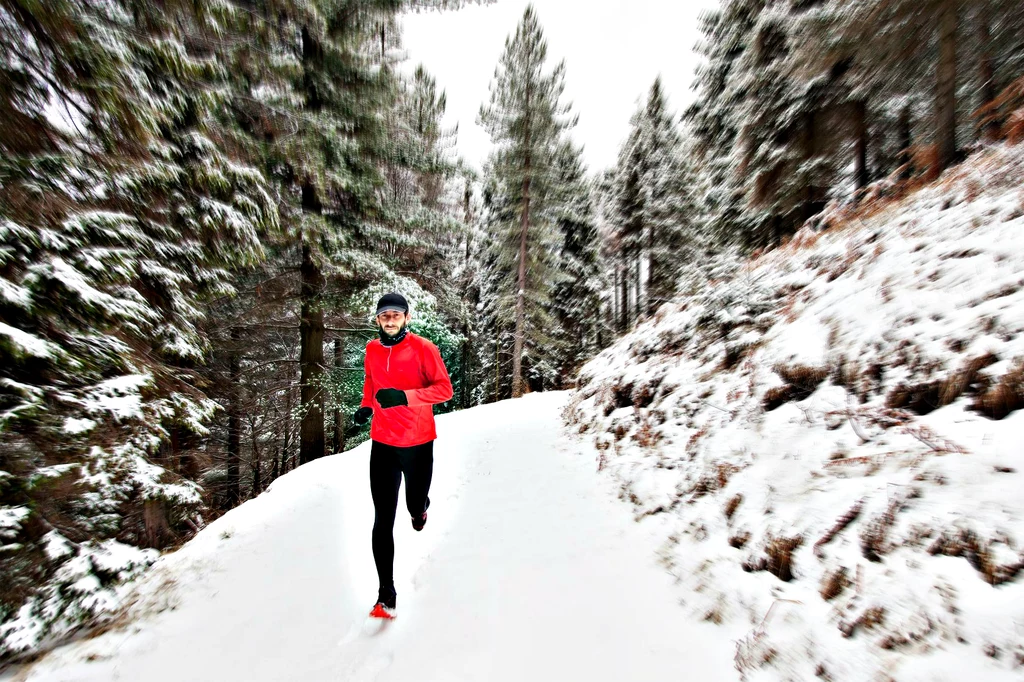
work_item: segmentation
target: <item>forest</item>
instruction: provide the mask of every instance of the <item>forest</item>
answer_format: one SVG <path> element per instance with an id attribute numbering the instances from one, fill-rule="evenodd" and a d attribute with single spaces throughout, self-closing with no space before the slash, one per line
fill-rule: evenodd
<path id="1" fill-rule="evenodd" d="M 538 392 L 574 388 L 577 369 L 678 295 L 694 280 L 679 275 L 726 252 L 742 257 L 783 246 L 800 228 L 824 229 L 844 209 L 902 196 L 988 145 L 1024 139 L 1024 4 L 1010 0 L 729 0 L 702 18 L 695 103 L 674 113 L 657 79 L 638 104 L 614 168 L 587 168 L 571 133 L 578 114 L 563 94 L 573 65 L 549 54 L 540 16 L 531 6 L 511 31 L 478 115 L 494 146 L 483 168 L 472 168 L 454 150 L 458 131 L 443 124 L 447 96 L 426 66 L 406 63 L 400 29 L 403 11 L 458 11 L 461 0 L 0 0 L 0 594 L 0 660 L 32 650 L 104 612 L 104 588 L 135 577 L 158 557 L 296 467 L 352 447 L 368 437 L 350 422 L 361 397 L 364 345 L 376 335 L 372 306 L 382 293 L 400 291 L 413 304 L 412 330 L 439 346 L 456 394 L 441 410 L 450 411 Z"/>

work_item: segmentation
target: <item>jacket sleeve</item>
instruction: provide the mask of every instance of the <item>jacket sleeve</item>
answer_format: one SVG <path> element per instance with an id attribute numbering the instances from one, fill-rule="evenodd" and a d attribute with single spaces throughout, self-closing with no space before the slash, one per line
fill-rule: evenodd
<path id="1" fill-rule="evenodd" d="M 453 395 L 453 390 L 449 376 L 438 349 L 433 343 L 425 343 L 421 353 L 421 368 L 427 384 L 424 388 L 405 390 L 409 407 L 430 405 L 442 403 L 451 399 Z"/>
<path id="2" fill-rule="evenodd" d="M 375 393 L 371 377 L 369 372 L 368 365 L 369 346 L 368 345 L 364 357 L 364 380 L 362 400 L 359 407 L 367 407 L 374 408 L 375 404 L 374 399 Z"/>

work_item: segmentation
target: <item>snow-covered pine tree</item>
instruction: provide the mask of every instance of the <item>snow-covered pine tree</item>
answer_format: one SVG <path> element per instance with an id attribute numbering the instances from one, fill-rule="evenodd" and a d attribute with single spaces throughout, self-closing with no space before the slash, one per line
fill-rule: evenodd
<path id="1" fill-rule="evenodd" d="M 643 112 L 642 140 L 647 158 L 643 180 L 645 187 L 644 220 L 646 233 L 644 245 L 648 259 L 645 311 L 649 316 L 675 293 L 675 280 L 682 260 L 689 256 L 682 248 L 689 237 L 692 204 L 682 156 L 681 139 L 674 123 L 674 115 L 669 113 L 659 77 L 651 86 Z"/>
<path id="2" fill-rule="evenodd" d="M 828 63 L 844 59 L 862 85 L 862 100 L 871 98 L 883 119 L 895 119 L 892 104 L 918 101 L 927 104 L 918 112 L 908 111 L 902 116 L 922 119 L 922 139 L 934 145 L 934 172 L 939 172 L 951 164 L 967 141 L 976 137 L 978 127 L 969 123 L 976 109 L 996 96 L 999 81 L 1005 84 L 1021 73 L 1021 51 L 1016 37 L 1024 27 L 1024 12 L 1019 3 L 991 0 L 967 3 L 960 0 L 927 0 L 923 2 L 866 0 L 852 5 L 834 0 L 809 9 L 808 16 L 816 31 L 804 31 L 812 40 L 805 42 L 804 59 L 829 68 Z M 922 40 L 906 40 L 907 35 L 921 36 Z"/>
<path id="3" fill-rule="evenodd" d="M 641 301 L 642 297 L 640 272 L 643 266 L 645 239 L 645 214 L 647 165 L 648 161 L 643 133 L 643 111 L 642 106 L 631 118 L 631 129 L 626 141 L 620 150 L 612 191 L 616 276 L 620 298 L 621 330 L 628 330 L 642 315 Z"/>
<path id="4" fill-rule="evenodd" d="M 823 208 L 825 204 L 821 164 L 825 156 L 822 152 L 815 117 L 817 101 L 813 90 L 804 93 L 792 77 L 788 58 L 792 50 L 790 31 L 792 20 L 789 2 L 771 1 L 765 3 L 750 30 L 748 47 L 737 61 L 737 76 L 743 85 L 743 95 L 737 106 L 736 172 L 748 212 L 744 232 L 744 244 L 749 247 L 777 244 L 784 234 L 792 233 L 806 219 Z"/>
<path id="5" fill-rule="evenodd" d="M 566 141 L 560 149 L 556 163 L 560 173 L 559 184 L 563 196 L 556 214 L 557 228 L 560 235 L 559 258 L 559 270 L 565 277 L 554 286 L 551 306 L 557 325 L 557 347 L 549 350 L 555 370 L 553 388 L 558 389 L 566 387 L 565 381 L 573 376 L 577 369 L 600 350 L 599 328 L 602 323 L 601 306 L 601 292 L 603 288 L 596 221 L 594 215 L 592 191 L 582 163 L 580 150 L 570 141 Z"/>
<path id="6" fill-rule="evenodd" d="M 490 89 L 490 102 L 481 108 L 479 120 L 489 133 L 494 145 L 486 171 L 493 197 L 491 204 L 499 209 L 491 220 L 493 242 L 496 248 L 495 267 L 510 280 L 497 296 L 496 310 L 503 312 L 512 309 L 514 317 L 514 339 L 512 357 L 512 395 L 517 398 L 527 389 L 523 369 L 524 357 L 540 360 L 541 356 L 533 350 L 545 341 L 547 309 L 551 285 L 557 279 L 556 240 L 553 211 L 557 208 L 558 175 L 555 162 L 565 134 L 575 123 L 568 106 L 560 102 L 564 87 L 564 61 L 546 73 L 547 45 L 532 5 L 527 8 L 515 34 L 508 38 Z"/>
<path id="7" fill-rule="evenodd" d="M 611 189 L 613 194 L 611 212 L 617 229 L 613 244 L 621 280 L 618 287 L 624 304 L 623 313 L 630 323 L 652 313 L 674 294 L 675 278 L 683 254 L 681 248 L 690 229 L 692 203 L 683 170 L 681 139 L 666 103 L 659 77 L 652 85 L 645 99 L 631 118 L 630 132 L 620 151 Z"/>
<path id="8" fill-rule="evenodd" d="M 336 191 L 325 224 L 321 252 L 323 285 L 316 297 L 323 324 L 324 369 L 314 381 L 312 395 L 323 400 L 320 417 L 313 416 L 314 429 L 322 420 L 324 449 L 342 450 L 347 417 L 356 404 L 363 344 L 373 329 L 367 318 L 369 306 L 361 292 L 381 286 L 399 287 L 398 271 L 437 297 L 437 309 L 455 319 L 461 306 L 448 273 L 456 261 L 443 255 L 461 238 L 452 180 L 458 167 L 449 154 L 455 132 L 442 128 L 445 98 L 430 75 L 422 68 L 407 76 L 401 75 L 399 26 L 392 11 L 364 11 L 364 31 L 349 34 L 342 42 L 345 49 L 356 50 L 354 63 L 379 73 L 379 84 L 349 83 L 344 72 L 330 78 L 343 103 L 356 96 L 379 124 L 376 132 L 357 129 L 343 118 L 352 111 L 335 112 L 324 107 L 316 119 L 307 113 L 291 55 L 298 53 L 297 29 L 264 18 L 264 29 L 272 28 L 265 50 L 275 57 L 262 65 L 253 57 L 243 63 L 275 67 L 252 75 L 252 91 L 260 98 L 241 99 L 237 105 L 246 109 L 253 139 L 265 140 L 267 169 L 280 181 L 282 201 L 295 201 L 294 180 L 285 172 L 290 157 L 285 145 L 293 138 L 304 120 L 320 120 L 347 132 L 337 139 L 351 145 L 351 156 L 336 155 L 333 180 L 349 184 L 362 177 L 366 193 L 357 201 Z M 245 405 L 240 411 L 226 406 L 227 417 L 219 426 L 228 466 L 213 471 L 206 483 L 220 490 L 233 490 L 242 479 L 242 495 L 253 491 L 243 484 L 248 463 L 237 464 L 240 452 L 252 450 L 235 431 L 242 422 L 229 416 L 260 410 L 266 424 L 262 453 L 271 458 L 263 468 L 283 471 L 297 442 L 288 429 L 310 415 L 300 399 L 293 401 L 297 413 L 270 417 L 291 394 L 293 381 L 308 385 L 295 370 L 302 366 L 300 348 L 289 345 L 289 337 L 299 339 L 301 283 L 296 276 L 301 256 L 301 242 L 293 228 L 267 247 L 271 257 L 259 273 L 247 277 L 243 289 L 247 295 L 221 306 L 218 379 L 230 374 L 231 360 L 239 350 L 232 340 L 234 327 L 244 329 L 247 343 L 242 344 L 240 384 L 225 385 L 222 394 L 229 405 Z M 295 206 L 283 208 L 287 221 L 294 221 L 303 214 Z M 230 496 L 222 496 L 221 504 L 232 505 Z"/>
<path id="9" fill-rule="evenodd" d="M 228 271 L 260 257 L 259 233 L 274 228 L 276 214 L 262 176 L 214 143 L 219 128 L 213 114 L 225 74 L 197 48 L 206 34 L 228 30 L 204 2 L 158 9 L 128 1 L 97 4 L 0 2 L 0 44 L 3 50 L 0 142 L 3 183 L 0 192 L 0 244 L 3 298 L 0 311 L 3 416 L 0 420 L 0 487 L 3 589 L 0 598 L 0 658 L 27 650 L 102 611 L 112 586 L 156 557 L 117 545 L 118 541 L 161 548 L 202 502 L 198 487 L 178 473 L 191 473 L 188 458 L 176 456 L 176 444 L 204 433 L 214 405 L 204 396 L 193 368 L 204 359 L 207 343 L 199 325 L 204 301 L 230 291 Z"/>
<path id="10" fill-rule="evenodd" d="M 736 171 L 736 145 L 741 124 L 739 108 L 744 96 L 745 78 L 737 65 L 750 48 L 754 26 L 761 11 L 763 2 L 748 0 L 724 0 L 719 8 L 701 16 L 702 41 L 697 47 L 704 60 L 696 72 L 695 83 L 697 98 L 685 113 L 683 119 L 692 138 L 692 166 L 696 171 L 694 179 L 696 202 L 700 210 L 698 228 L 704 239 L 720 244 L 743 242 L 746 213 L 740 176 Z"/>

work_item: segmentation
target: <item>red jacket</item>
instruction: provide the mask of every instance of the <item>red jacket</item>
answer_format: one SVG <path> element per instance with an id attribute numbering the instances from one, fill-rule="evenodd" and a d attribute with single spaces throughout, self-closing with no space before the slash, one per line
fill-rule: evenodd
<path id="1" fill-rule="evenodd" d="M 386 347 L 377 338 L 367 343 L 364 361 L 365 375 L 361 407 L 371 407 L 373 411 L 370 436 L 372 440 L 397 447 L 410 447 L 437 439 L 432 406 L 452 399 L 453 391 L 450 379 L 437 347 L 429 341 L 408 331 L 405 337 L 397 345 Z M 394 388 L 405 392 L 409 405 L 383 409 L 375 399 L 376 392 L 383 388 Z"/>

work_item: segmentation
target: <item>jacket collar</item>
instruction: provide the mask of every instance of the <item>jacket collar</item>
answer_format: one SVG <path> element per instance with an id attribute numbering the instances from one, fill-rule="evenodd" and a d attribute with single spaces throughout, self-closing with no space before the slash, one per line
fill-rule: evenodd
<path id="1" fill-rule="evenodd" d="M 386 334 L 384 332 L 382 328 L 378 327 L 378 332 L 380 343 L 386 347 L 392 347 L 402 342 L 408 334 L 408 330 L 407 326 L 403 326 L 399 332 L 395 337 L 390 337 Z"/>

